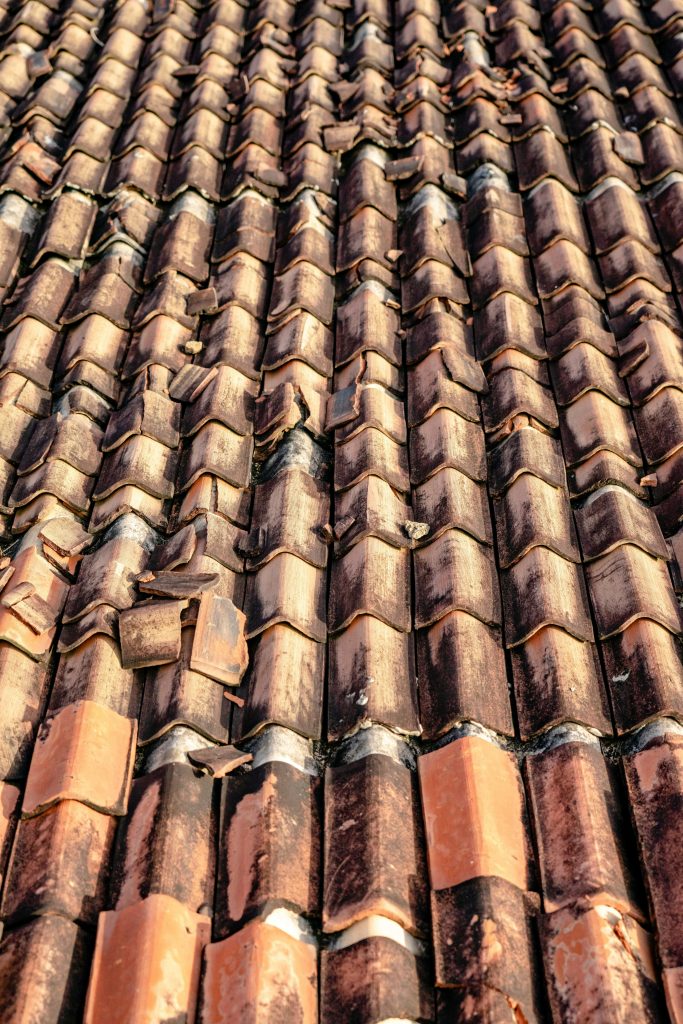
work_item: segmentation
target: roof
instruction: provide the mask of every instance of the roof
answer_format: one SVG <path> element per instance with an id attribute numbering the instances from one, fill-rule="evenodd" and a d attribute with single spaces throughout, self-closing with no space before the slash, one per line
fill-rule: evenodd
<path id="1" fill-rule="evenodd" d="M 683 7 L 674 1 L 482 0 L 99 0 L 4 0 L 0 14 L 0 525 L 0 872 L 0 1019 L 7 1024 L 346 1024 L 486 1022 L 490 1024 L 683 1021 L 683 677 L 679 641 L 683 562 L 683 121 Z"/>

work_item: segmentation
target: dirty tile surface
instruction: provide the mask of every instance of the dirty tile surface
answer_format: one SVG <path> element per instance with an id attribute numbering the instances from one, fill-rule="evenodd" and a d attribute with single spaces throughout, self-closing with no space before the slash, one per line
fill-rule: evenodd
<path id="1" fill-rule="evenodd" d="M 678 0 L 108 0 L 0 0 L 0 1018 L 4 1024 L 453 1024 L 683 1023 L 683 668 L 680 637 L 683 573 L 683 2 Z"/>

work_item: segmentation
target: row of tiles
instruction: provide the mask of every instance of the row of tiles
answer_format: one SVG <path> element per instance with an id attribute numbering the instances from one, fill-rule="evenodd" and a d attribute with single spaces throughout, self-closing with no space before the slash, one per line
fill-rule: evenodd
<path id="1" fill-rule="evenodd" d="M 323 1020 L 345 1019 L 357 998 L 359 1019 L 385 1019 L 398 1002 L 408 1003 L 410 1019 L 432 1020 L 428 959 L 423 944 L 432 920 L 437 988 L 448 990 L 456 1005 L 489 1000 L 497 990 L 529 1020 L 544 1019 L 543 973 L 556 1020 L 571 1020 L 593 1011 L 602 1019 L 657 1020 L 660 1009 L 647 911 L 634 865 L 620 771 L 593 738 L 577 729 L 556 733 L 524 758 L 524 788 L 514 754 L 477 731 L 463 734 L 418 759 L 420 799 L 411 748 L 376 728 L 347 745 L 324 773 L 324 805 L 320 770 L 306 745 L 256 745 L 252 770 L 224 780 L 219 818 L 211 780 L 178 763 L 156 768 L 133 783 L 127 819 L 117 834 L 109 911 L 101 915 L 86 1019 L 130 1019 L 163 995 L 179 1013 L 195 1010 L 200 951 L 214 931 L 204 965 L 203 1020 L 227 1012 L 213 974 L 240 969 L 247 996 L 272 1013 L 281 986 L 309 1007 L 302 1019 L 317 1020 L 317 1006 L 304 995 L 315 988 L 317 942 L 305 919 L 321 920 L 324 942 L 322 984 L 343 1000 L 340 1006 L 324 1002 Z M 80 926 L 93 922 L 107 887 L 107 855 L 115 835 L 90 771 L 75 774 L 57 806 L 36 816 L 25 799 L 40 783 L 37 770 L 51 743 L 48 728 L 38 745 L 35 781 L 29 778 L 3 912 L 12 921 L 0 960 L 18 983 L 4 1003 L 10 1019 L 51 982 L 63 993 L 64 961 L 28 957 L 22 970 L 17 957 L 40 949 L 55 929 L 71 936 L 66 951 L 87 941 Z M 651 899 L 657 914 L 657 940 L 670 1014 L 678 1020 L 681 958 L 677 890 L 677 808 L 680 801 L 680 729 L 671 723 L 649 728 L 621 756 Z M 291 955 L 261 966 L 239 952 L 274 925 L 290 933 Z M 122 957 L 141 965 L 139 982 L 123 995 L 116 981 Z M 99 763 L 117 767 L 123 753 L 112 740 L 98 752 Z M 170 956 L 184 982 L 171 985 L 162 964 Z M 343 961 L 366 965 L 352 984 Z M 391 992 L 381 984 L 382 962 L 397 986 Z M 501 956 L 490 956 L 492 934 L 502 946 Z M 220 895 L 211 915 L 215 870 Z M 84 992 L 72 991 L 71 1011 Z M 311 969 L 302 971 L 298 956 L 304 956 Z M 575 951 L 563 967 L 568 942 Z"/>

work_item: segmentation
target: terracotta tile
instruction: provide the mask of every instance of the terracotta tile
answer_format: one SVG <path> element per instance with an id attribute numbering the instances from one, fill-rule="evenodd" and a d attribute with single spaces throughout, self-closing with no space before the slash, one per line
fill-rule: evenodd
<path id="1" fill-rule="evenodd" d="M 545 179 L 551 177 L 556 178 L 571 191 L 578 192 L 578 184 L 566 153 L 558 139 L 550 132 L 538 131 L 514 145 L 515 159 L 518 170 L 520 190 L 527 191 Z"/>
<path id="2" fill-rule="evenodd" d="M 468 276 L 471 272 L 470 257 L 465 246 L 463 232 L 457 219 L 451 217 L 453 208 L 432 193 L 424 201 L 413 209 L 409 206 L 407 210 L 408 215 L 401 225 L 399 236 L 400 243 L 404 249 L 400 265 L 403 276 L 408 275 L 426 260 L 433 259 L 455 269 L 463 276 Z M 409 240 L 411 244 L 407 245 L 404 240 Z"/>
<path id="3" fill-rule="evenodd" d="M 410 606 L 408 595 L 410 569 L 408 552 L 404 549 L 398 549 L 371 535 L 360 541 L 339 560 L 333 563 L 331 575 L 328 611 L 328 625 L 332 633 L 338 632 L 351 623 L 358 615 L 372 614 L 394 628 L 408 633 L 411 625 Z"/>
<path id="4" fill-rule="evenodd" d="M 661 1020 L 661 1007 L 650 935 L 633 920 L 610 907 L 604 906 L 584 912 L 568 909 L 540 918 L 541 940 L 553 1018 L 564 1021 L 601 1016 L 608 1019 L 616 1014 L 625 1022 Z"/>
<path id="5" fill-rule="evenodd" d="M 584 253 L 589 253 L 590 249 L 587 231 L 581 215 L 581 209 L 571 191 L 557 180 L 551 178 L 539 185 L 529 194 L 527 201 L 529 241 L 534 255 L 538 256 L 559 240 L 571 243 Z"/>
<path id="6" fill-rule="evenodd" d="M 362 349 L 369 348 L 378 352 L 397 365 L 401 363 L 401 343 L 399 335 L 399 319 L 394 309 L 389 306 L 380 289 L 368 284 L 356 290 L 348 301 L 338 307 L 337 318 L 335 362 L 341 365 L 351 359 Z"/>
<path id="7" fill-rule="evenodd" d="M 473 357 L 473 346 L 470 327 L 456 313 L 448 313 L 437 310 L 429 313 L 406 329 L 406 361 L 408 365 L 414 365 L 435 349 L 450 348 L 462 358 L 450 360 L 446 357 L 450 371 L 456 379 L 460 379 L 459 375 L 465 371 L 465 362 L 470 373 L 467 378 L 463 377 L 462 382 L 474 390 L 483 390 L 484 386 L 482 372 Z M 469 360 L 465 360 L 464 356 L 470 356 Z"/>
<path id="8" fill-rule="evenodd" d="M 540 629 L 522 644 L 511 651 L 512 674 L 520 733 L 524 740 L 538 732 L 566 721 L 577 722 L 603 733 L 611 733 L 610 711 L 595 644 L 583 642 L 557 626 L 549 625 Z"/>
<path id="9" fill-rule="evenodd" d="M 586 212 L 597 254 L 607 252 L 620 241 L 625 238 L 637 240 L 653 252 L 657 252 L 657 243 L 652 225 L 645 207 L 634 192 L 618 181 L 601 186 L 587 200 L 585 206 Z"/>
<path id="10" fill-rule="evenodd" d="M 641 158 L 639 141 L 632 144 L 629 137 L 630 133 L 615 136 L 609 126 L 601 126 L 583 136 L 576 144 L 574 157 L 577 176 L 582 190 L 589 191 L 610 177 L 618 177 L 636 191 L 640 185 L 634 171 L 629 165 L 634 156 L 637 164 Z"/>
<path id="11" fill-rule="evenodd" d="M 228 777 L 222 784 L 223 796 L 219 858 L 218 894 L 216 905 L 216 935 L 221 938 L 233 931 L 241 922 L 273 903 L 281 903 L 307 916 L 319 913 L 321 876 L 321 787 L 318 779 L 290 764 L 275 760 L 253 768 L 248 774 Z"/>
<path id="12" fill-rule="evenodd" d="M 292 554 L 285 552 L 274 557 L 248 578 L 245 605 L 247 620 L 247 636 L 249 640 L 277 622 L 286 622 L 318 642 L 323 642 L 326 637 L 323 590 L 325 579 L 325 573 Z"/>
<path id="13" fill-rule="evenodd" d="M 331 331 L 310 313 L 302 311 L 300 315 L 293 318 L 277 330 L 269 335 L 263 360 L 264 370 L 273 369 L 290 359 L 300 359 L 307 363 L 320 373 L 330 376 L 332 371 L 332 357 L 333 337 Z"/>
<path id="14" fill-rule="evenodd" d="M 477 735 L 467 735 L 421 757 L 418 763 L 428 852 L 429 872 L 432 890 L 446 890 L 479 876 L 496 876 L 525 891 L 531 887 L 529 852 L 525 826 L 524 794 L 514 755 Z M 451 788 L 442 786 L 444 768 L 467 797 L 462 806 L 454 807 L 450 798 Z M 457 834 L 458 844 L 452 841 Z"/>
<path id="15" fill-rule="evenodd" d="M 0 875 L 4 883 L 6 868 L 12 845 L 20 808 L 21 791 L 18 787 L 4 781 L 0 785 Z"/>
<path id="16" fill-rule="evenodd" d="M 415 582 L 415 623 L 417 628 L 431 625 L 449 611 L 466 611 L 488 624 L 500 624 L 500 599 L 491 550 L 461 531 L 448 529 L 432 543 L 414 552 Z"/>
<path id="17" fill-rule="evenodd" d="M 105 1016 L 113 1022 L 129 1020 L 133 1017 L 152 1020 L 161 1012 L 171 1012 L 180 1020 L 190 1022 L 195 1020 L 195 1006 L 198 992 L 202 950 L 210 937 L 210 918 L 189 911 L 170 896 L 153 895 L 122 910 L 105 912 L 100 915 L 84 1021 L 93 1022 Z M 127 983 L 132 965 L 136 975 L 134 984 Z"/>
<path id="18" fill-rule="evenodd" d="M 325 949 L 321 955 L 321 1017 L 332 1024 L 343 1021 L 396 1019 L 433 1020 L 433 996 L 426 961 L 390 937 L 371 935 L 351 944 Z"/>
<path id="19" fill-rule="evenodd" d="M 327 562 L 327 547 L 320 535 L 320 530 L 327 520 L 329 513 L 329 500 L 324 484 L 298 469 L 278 475 L 256 487 L 252 518 L 254 525 L 247 541 L 249 556 L 248 567 L 254 570 L 275 555 L 284 551 L 294 554 L 323 569 Z"/>
<path id="20" fill-rule="evenodd" d="M 121 661 L 124 668 L 137 669 L 176 661 L 180 655 L 181 637 L 181 612 L 187 602 L 181 601 L 146 601 L 121 612 L 118 619 L 121 648 Z"/>
<path id="21" fill-rule="evenodd" d="M 412 933 L 423 934 L 427 926 L 426 881 L 422 830 L 415 777 L 409 768 L 393 756 L 372 752 L 371 744 L 366 756 L 327 768 L 325 780 L 325 870 L 323 892 L 323 929 L 327 932 L 339 931 L 373 914 L 379 914 L 397 922 Z"/>
<path id="22" fill-rule="evenodd" d="M 357 409 L 353 409 L 356 415 L 339 424 L 331 422 L 328 413 L 328 428 L 335 427 L 335 439 L 338 444 L 351 438 L 361 431 L 370 428 L 379 429 L 400 444 L 406 444 L 407 434 L 403 403 L 391 395 L 382 387 L 376 384 L 368 384 L 357 389 Z"/>
<path id="23" fill-rule="evenodd" d="M 408 452 L 406 447 L 398 444 L 381 431 L 369 428 L 335 449 L 334 470 L 334 484 L 336 490 L 343 490 L 372 475 L 378 476 L 399 492 L 407 492 L 410 487 L 408 471 Z"/>
<path id="24" fill-rule="evenodd" d="M 153 438 L 143 435 L 133 435 L 111 453 L 105 456 L 100 474 L 93 493 L 93 500 L 106 498 L 118 488 L 132 484 L 140 487 L 153 497 L 168 498 L 173 496 L 175 474 L 177 459 L 175 452 Z"/>
<path id="25" fill-rule="evenodd" d="M 317 997 L 317 950 L 313 943 L 298 939 L 268 922 L 255 919 L 238 932 L 220 942 L 209 945 L 206 950 L 201 1002 L 198 1020 L 203 1024 L 231 1024 L 255 1022 L 262 1014 L 270 1015 L 281 1012 L 283 1006 L 302 1024 L 314 1024 L 318 1017 Z"/>
<path id="26" fill-rule="evenodd" d="M 510 292 L 502 292 L 480 309 L 475 312 L 474 325 L 478 356 L 482 360 L 488 360 L 507 347 L 511 345 L 537 359 L 544 359 L 546 354 L 541 318 L 537 310 L 525 300 Z"/>
<path id="27" fill-rule="evenodd" d="M 191 671 L 190 664 L 194 632 L 192 626 L 181 630 L 181 653 L 178 661 L 152 669 L 147 673 L 139 723 L 139 744 L 147 744 L 160 737 L 177 725 L 187 725 L 209 739 L 219 742 L 227 742 L 230 717 L 230 702 L 225 698 L 223 688 L 199 672 Z"/>
<path id="28" fill-rule="evenodd" d="M 44 255 L 50 253 L 69 259 L 80 259 L 84 257 L 95 218 L 97 208 L 93 201 L 77 192 L 64 192 L 52 204 L 33 261 L 34 265 Z"/>
<path id="29" fill-rule="evenodd" d="M 556 401 L 560 405 L 568 405 L 591 389 L 600 391 L 615 402 L 625 406 L 629 404 L 628 393 L 617 375 L 616 365 L 606 356 L 592 345 L 585 343 L 578 343 L 570 349 L 556 362 L 551 363 L 550 370 L 555 390 Z"/>
<path id="30" fill-rule="evenodd" d="M 324 680 L 324 647 L 285 624 L 276 624 L 260 634 L 250 658 L 250 663 L 240 693 L 245 701 L 244 708 L 235 710 L 232 736 L 245 738 L 271 723 L 280 724 L 310 738 L 320 738 L 322 722 L 322 695 Z"/>
<path id="31" fill-rule="evenodd" d="M 597 489 L 615 484 L 624 487 L 639 499 L 644 500 L 647 496 L 647 492 L 640 482 L 643 476 L 643 468 L 635 466 L 610 450 L 599 450 L 583 462 L 567 471 L 567 476 L 572 497 L 586 497 Z"/>
<path id="32" fill-rule="evenodd" d="M 597 494 L 575 513 L 585 561 L 591 560 L 612 551 L 625 544 L 633 544 L 655 557 L 666 560 L 668 556 L 666 545 L 655 516 L 649 509 L 620 487 Z"/>
<path id="33" fill-rule="evenodd" d="M 405 733 L 419 732 L 416 686 L 412 646 L 407 635 L 396 630 L 371 615 L 360 615 L 353 620 L 347 629 L 330 641 L 327 725 L 330 740 L 339 739 L 359 727 L 374 722 Z"/>
<path id="34" fill-rule="evenodd" d="M 555 488 L 566 489 L 566 482 L 564 464 L 559 443 L 546 434 L 531 427 L 524 427 L 513 432 L 490 452 L 489 459 L 488 483 L 492 496 L 498 497 L 504 494 L 509 487 L 525 473 L 531 473 Z"/>
<path id="35" fill-rule="evenodd" d="M 525 758 L 525 775 L 536 826 L 535 831 L 545 911 L 549 912 L 573 905 L 590 906 L 606 905 L 643 921 L 642 900 L 629 864 L 628 825 L 623 810 L 620 788 L 615 771 L 604 759 L 597 741 L 586 734 L 574 734 L 571 728 L 555 735 L 560 742 L 549 742 L 544 749 Z"/>
<path id="36" fill-rule="evenodd" d="M 617 730 L 623 732 L 659 714 L 679 717 L 683 691 L 683 657 L 678 639 L 662 626 L 650 619 L 643 618 L 636 620 L 622 631 L 602 643 L 605 662 L 605 671 L 611 696 Z"/>
<path id="37" fill-rule="evenodd" d="M 213 804 L 213 785 L 209 778 L 199 774 L 187 764 L 173 763 L 150 772 L 134 781 L 131 788 L 128 814 L 118 833 L 113 857 L 110 892 L 111 906 L 117 910 L 135 905 L 154 894 L 162 894 L 183 904 L 189 911 L 198 912 L 204 907 L 213 905 L 215 862 L 216 813 Z"/>
<path id="38" fill-rule="evenodd" d="M 579 561 L 579 554 L 571 509 L 564 491 L 529 473 L 524 473 L 511 484 L 503 498 L 494 503 L 500 567 L 507 568 L 536 546 L 544 546 L 571 561 Z"/>
<path id="39" fill-rule="evenodd" d="M 73 800 L 64 800 L 43 813 L 19 823 L 9 866 L 2 908 L 3 919 L 13 924 L 34 915 L 58 914 L 80 923 L 93 924 L 105 902 L 110 852 L 116 825 L 115 819 Z"/>
<path id="40" fill-rule="evenodd" d="M 130 437 L 140 433 L 152 438 L 168 447 L 177 447 L 179 440 L 180 408 L 164 396 L 152 391 L 144 391 L 127 402 L 125 406 L 113 414 L 109 420 L 102 444 L 102 451 L 109 451 L 117 447 Z"/>
<path id="41" fill-rule="evenodd" d="M 602 316 L 589 305 L 574 303 L 569 299 L 555 310 L 547 310 L 545 323 L 549 324 L 550 317 L 555 325 L 547 344 L 548 354 L 551 358 L 559 358 L 576 346 L 584 344 L 591 345 L 608 357 L 615 358 L 617 354 L 617 346 L 613 335 L 605 329 Z M 570 296 L 570 289 L 566 289 L 567 296 Z"/>
<path id="42" fill-rule="evenodd" d="M 30 817 L 65 799 L 79 800 L 94 809 L 116 815 L 125 813 L 132 771 L 136 727 L 134 722 L 90 701 L 78 701 L 46 716 L 37 738 L 23 800 L 22 813 L 24 817 Z"/>
<path id="43" fill-rule="evenodd" d="M 503 292 L 510 292 L 533 306 L 537 301 L 532 281 L 529 261 L 519 256 L 503 246 L 497 246 L 490 249 L 473 263 L 472 292 L 472 299 L 475 309 L 482 306 Z"/>
<path id="44" fill-rule="evenodd" d="M 410 436 L 411 482 L 415 485 L 421 484 L 436 471 L 446 466 L 452 466 L 476 481 L 484 480 L 484 435 L 479 425 L 466 420 L 450 410 L 440 409 L 412 431 Z"/>
<path id="45" fill-rule="evenodd" d="M 0 1011 L 9 1024 L 60 1024 L 69 1019 L 80 1019 L 82 1012 L 90 961 L 92 939 L 84 929 L 55 913 L 38 917 L 5 934 L 0 947 L 0 980 L 1 984 Z"/>
<path id="46" fill-rule="evenodd" d="M 621 358 L 619 373 L 628 380 L 629 393 L 635 405 L 640 405 L 655 395 L 668 384 L 675 385 L 681 378 L 681 351 L 673 331 L 665 323 L 655 320 L 640 323 L 619 345 Z"/>
<path id="47" fill-rule="evenodd" d="M 3 678 L 12 679 L 13 685 L 0 688 L 0 707 L 2 726 L 0 730 L 0 768 L 4 779 L 16 779 L 24 777 L 27 772 L 36 730 L 40 721 L 44 702 L 47 696 L 48 675 L 46 666 L 38 663 L 26 654 L 7 643 L 0 643 L 0 672 Z"/>
<path id="48" fill-rule="evenodd" d="M 470 372 L 472 362 L 458 359 L 458 355 L 445 348 L 429 354 L 409 375 L 408 388 L 408 425 L 412 427 L 420 423 L 431 415 L 437 408 L 448 408 L 473 421 L 479 421 L 479 411 L 476 395 L 468 388 L 474 384 L 477 390 L 483 390 L 485 386 L 483 379 L 478 376 L 474 379 Z M 457 377 L 466 377 L 463 387 Z"/>
<path id="49" fill-rule="evenodd" d="M 464 720 L 474 720 L 507 735 L 513 732 L 504 654 L 499 632 L 465 611 L 453 611 L 444 616 L 428 629 L 419 633 L 417 640 L 417 658 L 421 725 L 424 738 L 433 740 Z M 486 689 L 480 685 L 485 674 L 487 681 Z"/>
<path id="50" fill-rule="evenodd" d="M 253 401 L 256 390 L 255 384 L 236 369 L 226 366 L 218 366 L 215 372 L 215 376 L 207 377 L 206 384 L 188 397 L 190 404 L 183 415 L 183 435 L 191 435 L 212 419 L 218 421 L 241 435 L 252 433 Z"/>
<path id="51" fill-rule="evenodd" d="M 578 639 L 592 642 L 593 632 L 589 615 L 583 574 L 577 566 L 546 548 L 534 548 L 504 574 L 501 581 L 505 622 L 506 646 L 513 647 L 528 639 L 541 627 L 549 625 L 560 626 Z"/>
<path id="52" fill-rule="evenodd" d="M 507 210 L 496 204 L 492 204 L 490 208 L 484 208 L 468 227 L 468 244 L 471 254 L 475 259 L 495 246 L 505 246 L 521 257 L 529 256 L 528 243 L 520 210 Z"/>
<path id="53" fill-rule="evenodd" d="M 484 488 L 454 468 L 447 467 L 432 476 L 413 491 L 413 515 L 417 521 L 427 523 L 430 527 L 428 536 L 430 540 L 439 536 L 444 530 L 454 527 L 464 531 L 483 543 L 490 544 L 493 540 L 486 492 Z"/>
<path id="54" fill-rule="evenodd" d="M 639 457 L 633 426 L 626 412 L 599 392 L 590 391 L 563 412 L 560 423 L 564 447 L 569 465 L 573 465 L 598 451 L 606 449 L 615 453 L 634 465 L 639 465 Z"/>
<path id="55" fill-rule="evenodd" d="M 623 761 L 633 815 L 635 820 L 644 872 L 657 924 L 658 950 L 664 967 L 677 967 L 681 962 L 680 902 L 675 881 L 680 857 L 678 808 L 681 800 L 681 737 L 676 729 L 668 729 L 663 723 L 650 726 L 639 737 L 634 749 L 625 754 Z"/>
<path id="56" fill-rule="evenodd" d="M 680 613 L 665 564 L 632 544 L 626 544 L 587 565 L 586 573 L 599 635 L 603 637 L 608 637 L 623 630 L 627 626 L 639 618 L 649 618 L 659 623 L 676 635 L 680 628 Z"/>
<path id="57" fill-rule="evenodd" d="M 439 987 L 461 986 L 464 980 L 475 992 L 485 987 L 504 993 L 509 1019 L 514 1020 L 514 1015 L 528 1021 L 539 1021 L 545 1018 L 532 905 L 530 900 L 512 884 L 500 877 L 472 879 L 459 886 L 432 893 L 432 913 L 434 932 L 436 982 Z M 463 935 L 463 943 L 452 942 L 452 935 Z M 497 955 L 491 955 L 492 936 Z M 493 1020 L 507 1020 L 496 1016 Z"/>
<path id="58" fill-rule="evenodd" d="M 651 465 L 656 465 L 680 451 L 679 427 L 683 414 L 683 404 L 680 399 L 680 393 L 677 387 L 664 387 L 640 409 L 633 410 L 640 441 L 645 457 Z"/>
<path id="59" fill-rule="evenodd" d="M 471 1021 L 487 1021 L 514 1022 L 514 1014 L 520 1009 L 519 1005 L 501 992 L 485 986 L 472 986 L 436 990 L 437 1012 L 437 1022 L 455 1022 L 461 1024 Z"/>

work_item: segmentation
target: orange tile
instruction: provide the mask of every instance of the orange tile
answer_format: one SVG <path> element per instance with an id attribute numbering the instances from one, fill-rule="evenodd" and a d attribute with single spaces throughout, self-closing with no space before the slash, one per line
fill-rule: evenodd
<path id="1" fill-rule="evenodd" d="M 191 1024 L 195 1021 L 202 949 L 210 937 L 210 918 L 190 911 L 172 897 L 156 894 L 119 911 L 106 911 L 100 915 L 83 1024 L 158 1024 L 162 1021 L 176 1021 Z"/>
<path id="2" fill-rule="evenodd" d="M 46 717 L 39 731 L 28 776 L 22 809 L 23 817 L 33 816 L 58 801 L 68 799 L 79 800 L 96 810 L 115 815 L 125 814 L 132 773 L 135 750 L 136 722 L 91 701 L 79 701 L 62 708 Z"/>
<path id="3" fill-rule="evenodd" d="M 432 888 L 437 890 L 451 887 L 473 878 L 493 876 L 503 878 L 525 891 L 530 886 L 527 843 L 525 836 L 525 813 L 522 786 L 514 756 L 484 739 L 474 736 L 467 736 L 419 758 L 418 765 L 427 840 L 429 872 Z"/>
<path id="4" fill-rule="evenodd" d="M 314 945 L 299 940 L 271 925 L 255 919 L 238 932 L 224 940 L 206 948 L 200 1024 L 257 1024 L 262 1021 L 280 1019 L 303 1024 L 318 1024 L 317 987 L 317 951 Z"/>

